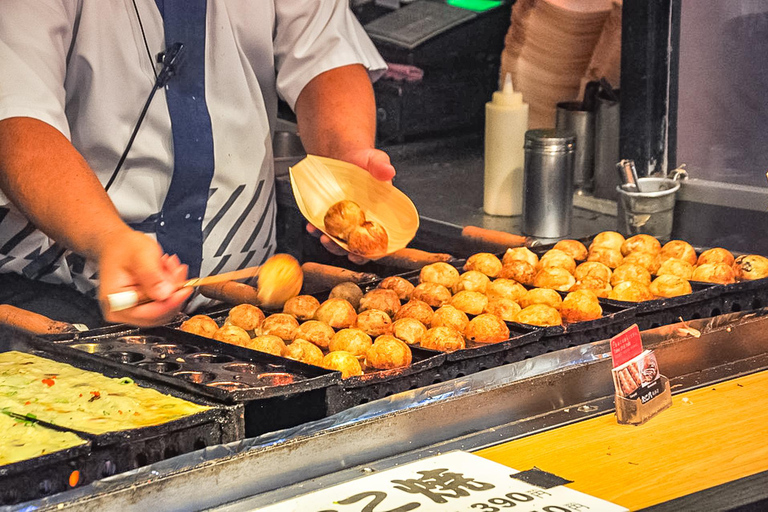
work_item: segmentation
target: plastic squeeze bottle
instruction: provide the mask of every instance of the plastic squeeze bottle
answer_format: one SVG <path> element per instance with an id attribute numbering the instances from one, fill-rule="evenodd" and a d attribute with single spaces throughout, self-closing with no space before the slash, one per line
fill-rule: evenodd
<path id="1" fill-rule="evenodd" d="M 486 214 L 502 216 L 522 215 L 524 153 L 525 134 L 528 127 L 529 105 L 523 102 L 522 94 L 513 90 L 511 75 L 507 73 L 501 90 L 493 93 L 492 100 L 486 104 L 484 175 L 484 199 L 483 208 Z"/>

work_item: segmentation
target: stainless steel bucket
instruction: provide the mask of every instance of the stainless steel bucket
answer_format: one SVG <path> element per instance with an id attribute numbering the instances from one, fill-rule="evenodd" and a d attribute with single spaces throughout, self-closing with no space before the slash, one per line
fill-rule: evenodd
<path id="1" fill-rule="evenodd" d="M 668 178 L 638 178 L 638 186 L 644 192 L 631 191 L 627 190 L 628 185 L 617 186 L 618 204 L 617 228 L 623 235 L 648 234 L 663 240 L 669 239 L 673 225 L 673 215 L 677 190 L 681 187 L 679 181 Z"/>

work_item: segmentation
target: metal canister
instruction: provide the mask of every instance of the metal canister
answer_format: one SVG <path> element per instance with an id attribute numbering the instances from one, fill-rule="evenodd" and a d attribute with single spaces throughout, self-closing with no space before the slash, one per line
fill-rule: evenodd
<path id="1" fill-rule="evenodd" d="M 524 187 L 522 231 L 526 234 L 542 238 L 559 238 L 567 236 L 571 231 L 575 150 L 575 136 L 570 132 L 547 129 L 527 130 L 525 138 Z"/>

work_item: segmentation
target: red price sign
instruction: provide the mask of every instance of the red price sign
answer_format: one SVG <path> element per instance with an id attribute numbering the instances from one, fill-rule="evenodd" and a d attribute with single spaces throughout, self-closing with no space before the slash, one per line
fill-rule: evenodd
<path id="1" fill-rule="evenodd" d="M 636 323 L 611 339 L 610 342 L 611 352 L 614 368 L 623 364 L 641 354 L 643 350 L 641 336 Z"/>

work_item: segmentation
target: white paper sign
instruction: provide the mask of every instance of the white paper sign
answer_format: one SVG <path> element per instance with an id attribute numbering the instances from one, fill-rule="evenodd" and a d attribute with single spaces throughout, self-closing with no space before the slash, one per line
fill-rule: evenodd
<path id="1" fill-rule="evenodd" d="M 264 512 L 405 512 L 415 510 L 422 512 L 593 512 L 627 511 L 627 509 L 562 486 L 547 488 L 538 487 L 510 477 L 518 471 L 469 453 L 457 451 L 421 460 L 367 476 L 259 509 Z"/>

